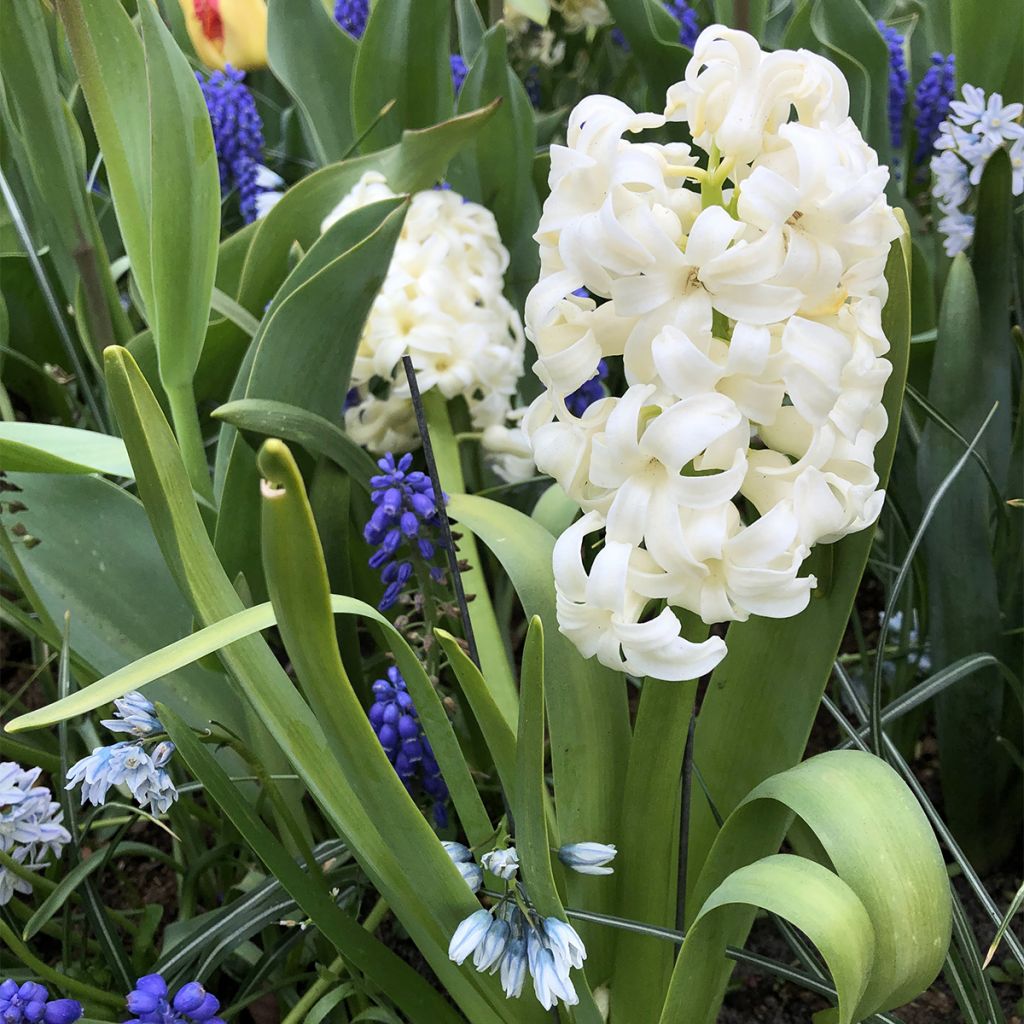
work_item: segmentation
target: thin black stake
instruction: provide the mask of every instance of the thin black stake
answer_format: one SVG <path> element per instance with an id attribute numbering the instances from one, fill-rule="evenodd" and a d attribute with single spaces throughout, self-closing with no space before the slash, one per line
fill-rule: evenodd
<path id="1" fill-rule="evenodd" d="M 463 629 L 470 657 L 479 670 L 481 665 L 458 563 L 458 559 L 447 514 L 444 509 L 442 498 L 443 493 L 438 473 L 421 396 L 411 358 L 404 354 L 402 360 L 423 448 L 428 473 L 434 489 L 435 497 L 440 513 L 439 520 L 446 549 L 449 568 L 458 605 L 463 622 Z"/>

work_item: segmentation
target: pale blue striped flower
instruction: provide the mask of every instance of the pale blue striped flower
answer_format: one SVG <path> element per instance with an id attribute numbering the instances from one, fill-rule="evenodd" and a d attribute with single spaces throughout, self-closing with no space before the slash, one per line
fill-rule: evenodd
<path id="1" fill-rule="evenodd" d="M 592 875 L 605 875 L 613 873 L 613 869 L 607 865 L 615 858 L 617 851 L 615 845 L 592 842 L 581 842 L 561 846 L 557 852 L 559 860 L 565 865 L 578 873 Z"/>

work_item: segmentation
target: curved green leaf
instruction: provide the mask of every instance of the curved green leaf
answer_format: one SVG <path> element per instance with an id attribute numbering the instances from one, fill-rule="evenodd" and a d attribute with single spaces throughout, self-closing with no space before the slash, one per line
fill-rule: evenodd
<path id="1" fill-rule="evenodd" d="M 230 424 L 240 430 L 278 438 L 299 444 L 312 453 L 325 456 L 348 473 L 354 483 L 368 493 L 371 486 L 368 480 L 379 471 L 372 458 L 339 427 L 325 418 L 294 405 L 266 399 L 242 399 L 229 402 L 217 408 L 212 414 L 213 419 Z"/>
<path id="2" fill-rule="evenodd" d="M 863 950 L 858 921 L 863 913 L 875 938 L 868 962 L 857 968 L 859 987 L 849 985 L 850 963 L 840 966 L 848 981 L 834 975 L 840 995 L 840 1022 L 850 1022 L 909 1001 L 930 985 L 943 965 L 951 931 L 951 901 L 944 860 L 922 809 L 892 768 L 880 759 L 858 751 L 833 751 L 816 757 L 764 781 L 747 796 L 725 822 L 709 854 L 696 891 L 701 917 L 720 902 L 719 892 L 730 893 L 737 872 L 743 872 L 754 858 L 766 853 L 795 819 L 802 825 L 790 835 L 795 846 L 808 848 L 813 860 L 823 860 L 825 867 L 795 869 L 809 886 L 811 877 L 830 867 L 854 895 L 861 910 L 852 910 L 845 900 L 836 923 L 847 922 L 852 940 L 837 951 L 843 956 Z M 732 968 L 723 958 L 696 941 L 679 955 L 662 1020 L 712 1021 Z M 761 877 L 742 902 L 771 909 L 811 936 L 827 958 L 831 955 L 810 929 L 820 923 L 827 930 L 821 941 L 832 942 L 831 919 L 836 911 L 834 896 L 822 896 L 821 910 L 830 920 L 816 923 L 814 907 L 805 908 L 798 886 L 779 901 L 774 879 Z M 753 918 L 753 909 L 730 915 L 715 938 L 729 944 L 741 944 Z M 792 905 L 800 908 L 800 918 L 791 916 Z"/>
<path id="3" fill-rule="evenodd" d="M 100 473 L 129 479 L 134 475 L 123 441 L 118 437 L 80 429 L 48 424 L 23 422 L 0 422 L 0 464 L 8 472 L 53 473 L 67 474 Z"/>

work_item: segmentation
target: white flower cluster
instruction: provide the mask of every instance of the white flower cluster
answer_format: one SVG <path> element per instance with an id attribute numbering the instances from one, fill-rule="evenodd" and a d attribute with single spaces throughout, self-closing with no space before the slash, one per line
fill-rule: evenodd
<path id="1" fill-rule="evenodd" d="M 933 179 L 932 192 L 943 215 L 938 225 L 947 255 L 952 256 L 965 250 L 973 239 L 976 217 L 966 209 L 988 161 L 996 151 L 1008 147 L 1012 170 L 1012 195 L 1024 195 L 1024 126 L 1020 122 L 1024 107 L 1021 103 L 1003 104 L 1002 96 L 996 92 L 987 97 L 982 89 L 966 83 L 962 90 L 963 100 L 950 102 L 950 116 L 940 127 L 935 147 L 938 152 L 931 160 Z"/>
<path id="2" fill-rule="evenodd" d="M 39 767 L 24 769 L 16 762 L 2 762 L 0 766 L 0 850 L 26 869 L 35 872 L 45 870 L 47 859 L 60 856 L 63 846 L 70 842 L 70 835 L 62 823 L 63 815 L 48 788 L 35 785 L 41 772 Z M 30 894 L 33 890 L 33 884 L 0 865 L 0 907 L 9 903 L 15 892 Z"/>
<path id="3" fill-rule="evenodd" d="M 475 429 L 502 428 L 512 416 L 512 402 L 523 367 L 525 342 L 518 313 L 503 295 L 503 277 L 510 261 L 491 211 L 449 190 L 433 189 L 414 194 L 387 276 L 369 315 L 355 359 L 345 417 L 346 430 L 354 440 L 376 453 L 405 451 L 418 445 L 419 439 L 401 357 L 411 356 L 421 393 L 436 388 L 447 399 L 464 396 Z M 367 172 L 322 223 L 322 232 L 352 210 L 395 195 L 378 172 Z M 503 454 L 495 467 L 512 475 L 525 459 Z"/>
<path id="4" fill-rule="evenodd" d="M 883 502 L 872 455 L 888 424 L 881 397 L 890 370 L 880 312 L 888 294 L 883 267 L 900 227 L 883 194 L 889 176 L 848 115 L 848 86 L 834 64 L 805 50 L 764 53 L 748 34 L 713 25 L 701 33 L 683 80 L 669 88 L 665 114 L 636 113 L 617 99 L 591 95 L 572 111 L 565 146 L 552 146 L 550 188 L 537 234 L 542 276 L 527 300 L 527 332 L 537 349 L 536 373 L 546 388 L 523 420 L 539 470 L 552 476 L 586 513 L 555 543 L 554 568 L 560 629 L 583 653 L 619 670 L 671 680 L 694 678 L 714 668 L 726 651 L 721 638 L 692 643 L 683 637 L 674 605 L 712 622 L 795 615 L 805 607 L 815 578 L 798 574 L 814 543 L 833 541 L 874 522 Z M 624 392 L 597 400 L 576 417 L 565 399 L 594 376 L 602 358 L 624 382 Z M 673 121 L 685 122 L 696 145 L 634 141 L 622 137 Z M 660 612 L 645 616 L 650 602 L 664 602 Z M 706 168 L 698 167 L 697 148 L 707 154 Z M 582 285 L 595 299 L 573 295 Z"/>
<path id="5" fill-rule="evenodd" d="M 586 29 L 603 27 L 612 23 L 612 17 L 604 0 L 552 0 L 551 7 L 561 13 L 567 32 L 578 32 Z"/>

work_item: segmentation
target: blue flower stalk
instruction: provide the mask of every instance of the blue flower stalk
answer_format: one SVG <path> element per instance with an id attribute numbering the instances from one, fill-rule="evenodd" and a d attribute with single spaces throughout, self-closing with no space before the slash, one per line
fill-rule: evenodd
<path id="1" fill-rule="evenodd" d="M 264 144 L 262 122 L 252 95 L 244 83 L 245 74 L 229 65 L 222 71 L 213 71 L 207 79 L 201 72 L 196 72 L 209 112 L 217 155 L 222 193 L 226 195 L 233 186 L 238 191 L 240 212 L 245 223 L 253 222 L 259 214 L 258 199 L 264 191 L 261 160 Z"/>
<path id="2" fill-rule="evenodd" d="M 903 118 L 910 76 L 906 64 L 904 49 L 905 37 L 893 28 L 887 26 L 884 21 L 878 21 L 877 26 L 887 45 L 889 56 L 889 74 L 888 117 L 891 143 L 894 149 L 899 149 L 902 144 Z"/>
<path id="3" fill-rule="evenodd" d="M 5 1024 L 72 1024 L 83 1016 L 83 1007 L 78 1001 L 71 999 L 51 999 L 48 990 L 41 984 L 30 981 L 19 983 L 11 979 L 6 979 L 0 985 L 0 1020 Z"/>
<path id="4" fill-rule="evenodd" d="M 369 720 L 384 750 L 406 788 L 412 793 L 416 781 L 433 802 L 433 817 L 439 829 L 448 825 L 447 805 L 448 791 L 436 759 L 402 675 L 396 667 L 390 667 L 386 674 L 388 678 L 375 680 L 372 688 L 375 700 L 369 711 Z"/>
<path id="5" fill-rule="evenodd" d="M 922 78 L 915 91 L 915 105 L 917 112 L 914 123 L 917 136 L 917 145 L 913 159 L 915 164 L 921 164 L 930 156 L 939 134 L 940 125 L 946 118 L 955 89 L 955 59 L 953 54 L 945 56 L 937 52 L 931 56 L 931 66 Z"/>
<path id="6" fill-rule="evenodd" d="M 126 1024 L 211 1024 L 224 1024 L 217 1015 L 220 1008 L 219 1000 L 197 981 L 186 983 L 172 996 L 166 981 L 161 974 L 149 974 L 138 979 L 135 987 L 127 996 L 127 1010 L 135 1016 Z"/>
<path id="7" fill-rule="evenodd" d="M 165 813 L 179 795 L 166 768 L 176 748 L 169 740 L 154 742 L 164 731 L 153 704 L 139 692 L 133 691 L 115 701 L 114 718 L 102 721 L 102 725 L 115 734 L 127 734 L 132 738 L 107 746 L 98 747 L 68 770 L 66 789 L 70 790 L 81 783 L 81 804 L 102 805 L 111 787 L 125 784 L 140 807 L 149 807 L 156 813 Z"/>
<path id="8" fill-rule="evenodd" d="M 566 397 L 565 402 L 567 408 L 573 416 L 581 417 L 590 405 L 607 395 L 603 382 L 608 377 L 608 366 L 606 360 L 600 359 L 598 366 L 598 370 L 595 375 Z"/>
<path id="9" fill-rule="evenodd" d="M 443 578 L 443 569 L 432 563 L 442 545 L 437 533 L 438 505 L 430 479 L 425 473 L 412 469 L 413 456 L 408 452 L 396 462 L 394 454 L 388 453 L 377 462 L 382 473 L 371 477 L 371 500 L 376 507 L 364 529 L 364 539 L 378 548 L 369 560 L 370 567 L 381 572 L 381 579 L 385 589 L 378 606 L 383 611 L 393 606 L 414 575 L 417 561 L 435 581 Z M 448 498 L 442 494 L 442 505 Z"/>

